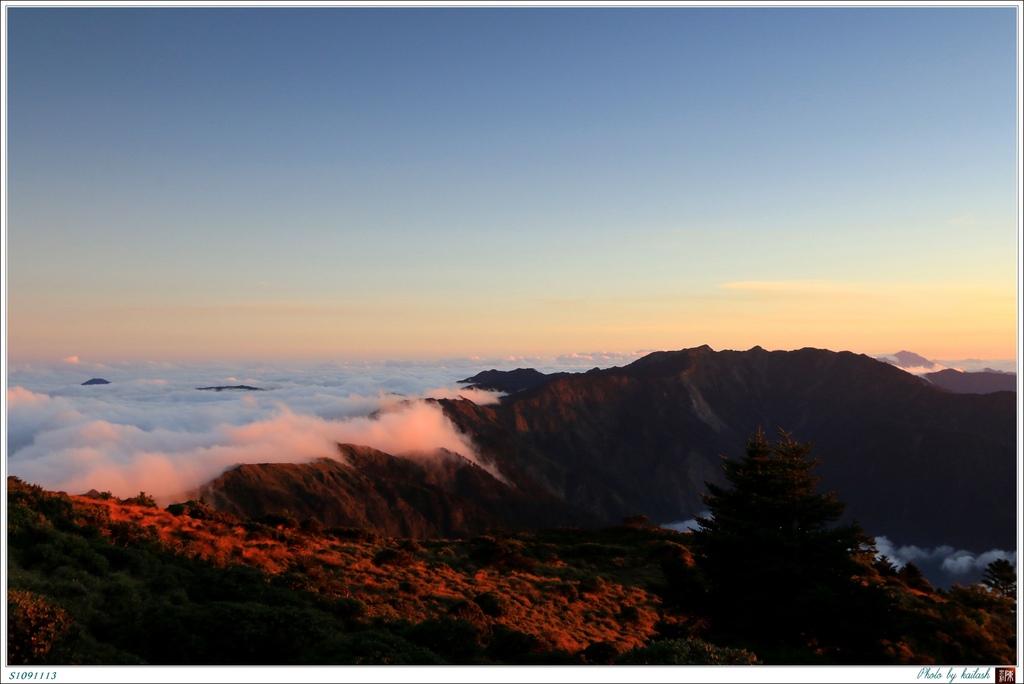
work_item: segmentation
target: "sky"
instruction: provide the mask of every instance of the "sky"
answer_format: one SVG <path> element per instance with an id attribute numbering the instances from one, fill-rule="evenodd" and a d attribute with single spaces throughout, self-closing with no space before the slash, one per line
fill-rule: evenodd
<path id="1" fill-rule="evenodd" d="M 242 8 L 30 8 L 5 6 L 6 136 L 6 358 L 9 363 L 377 360 L 547 356 L 598 350 L 619 353 L 710 345 L 716 349 L 819 347 L 877 354 L 907 349 L 937 359 L 1013 359 L 1017 355 L 1019 198 L 1018 19 L 1016 7 L 606 8 Z"/>
<path id="2" fill-rule="evenodd" d="M 164 502 L 237 462 L 298 461 L 335 454 L 335 442 L 355 442 L 397 452 L 445 447 L 475 459 L 474 448 L 419 397 L 467 395 L 454 381 L 490 367 L 574 370 L 628 363 L 647 351 L 693 347 L 795 349 L 810 346 L 875 354 L 911 350 L 932 360 L 1017 359 L 1019 340 L 1021 127 L 1017 4 L 976 7 L 465 7 L 32 7 L 3 2 L 5 474 L 72 493 L 93 488 L 131 497 L 142 488 Z M 956 578 L 1003 552 L 919 548 L 892 541 L 891 557 L 933 564 Z M 258 385 L 264 392 L 197 392 L 196 386 Z M 89 377 L 105 377 L 111 385 L 81 386 Z"/>

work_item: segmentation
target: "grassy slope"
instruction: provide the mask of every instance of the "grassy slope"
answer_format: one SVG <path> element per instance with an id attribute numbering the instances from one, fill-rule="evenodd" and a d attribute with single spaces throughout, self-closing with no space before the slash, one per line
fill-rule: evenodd
<path id="1" fill-rule="evenodd" d="M 482 536 L 467 540 L 414 541 L 384 538 L 357 529 L 325 529 L 313 519 L 302 524 L 287 518 L 243 520 L 194 506 L 189 514 L 178 515 L 146 505 L 145 497 L 123 501 L 54 494 L 12 478 L 8 479 L 9 589 L 9 662 L 45 664 L 243 664 L 476 663 L 751 662 L 754 655 L 722 644 L 713 647 L 697 640 L 703 633 L 700 616 L 690 614 L 675 590 L 674 576 L 690 567 L 685 535 L 635 523 L 596 531 L 556 529 L 534 535 Z M 892 573 L 872 579 L 889 583 L 902 605 L 905 638 L 889 647 L 893 662 L 1012 662 L 1012 624 L 983 589 L 937 592 L 924 582 Z"/>

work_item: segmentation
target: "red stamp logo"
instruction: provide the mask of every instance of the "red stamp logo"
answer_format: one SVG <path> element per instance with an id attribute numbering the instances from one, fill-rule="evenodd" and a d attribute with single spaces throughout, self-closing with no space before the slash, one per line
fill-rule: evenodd
<path id="1" fill-rule="evenodd" d="M 1015 667 L 995 667 L 995 681 L 999 684 L 1012 684 L 1016 682 Z"/>

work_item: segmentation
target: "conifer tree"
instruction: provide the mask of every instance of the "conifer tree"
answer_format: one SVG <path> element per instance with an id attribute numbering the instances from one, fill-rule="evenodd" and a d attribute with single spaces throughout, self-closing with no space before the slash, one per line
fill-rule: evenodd
<path id="1" fill-rule="evenodd" d="M 983 576 L 982 583 L 995 593 L 999 595 L 1016 601 L 1017 579 L 1017 573 L 1013 563 L 1006 559 L 996 559 L 987 566 Z"/>
<path id="2" fill-rule="evenodd" d="M 845 506 L 834 492 L 817 492 L 818 478 L 811 472 L 820 459 L 807 457 L 813 445 L 794 441 L 780 430 L 781 439 L 771 444 L 760 430 L 749 439 L 743 460 L 722 459 L 726 478 L 733 487 L 725 488 L 709 483 L 703 497 L 710 516 L 696 518 L 700 526 L 693 538 L 696 567 L 704 590 L 697 601 L 708 621 L 711 640 L 718 644 L 750 649 L 767 662 L 865 662 L 879 659 L 890 602 L 880 587 L 862 581 L 863 575 L 873 575 L 874 542 L 854 524 L 837 525 Z"/>

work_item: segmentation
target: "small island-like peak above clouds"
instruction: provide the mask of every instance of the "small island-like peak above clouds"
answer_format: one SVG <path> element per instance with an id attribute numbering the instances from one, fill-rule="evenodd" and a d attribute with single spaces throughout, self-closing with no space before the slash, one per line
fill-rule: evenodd
<path id="1" fill-rule="evenodd" d="M 930 360 L 920 355 L 910 351 L 903 350 L 891 355 L 886 355 L 875 357 L 881 360 L 887 362 L 907 370 L 920 368 L 930 370 L 936 370 L 936 362 Z"/>
<path id="2" fill-rule="evenodd" d="M 881 355 L 874 358 L 895 366 L 909 373 L 920 376 L 938 387 L 957 393 L 983 394 L 1000 391 L 1016 391 L 1017 384 L 1015 360 L 986 360 L 970 359 L 950 361 L 933 361 L 913 352 L 903 350 L 891 355 Z"/>

